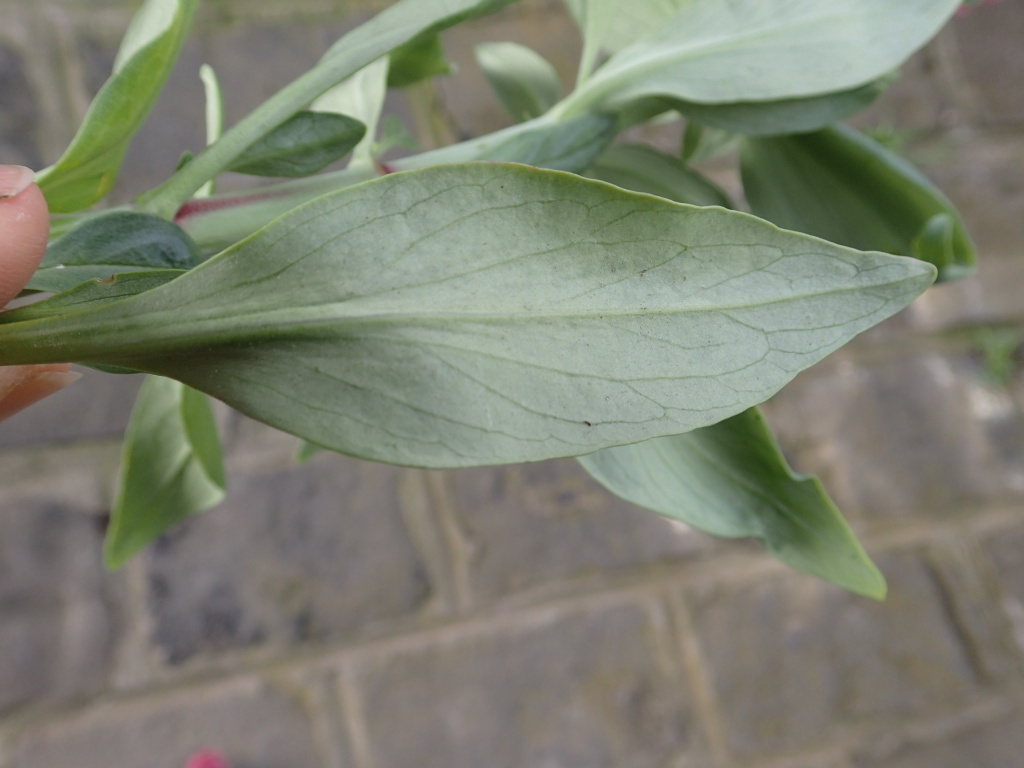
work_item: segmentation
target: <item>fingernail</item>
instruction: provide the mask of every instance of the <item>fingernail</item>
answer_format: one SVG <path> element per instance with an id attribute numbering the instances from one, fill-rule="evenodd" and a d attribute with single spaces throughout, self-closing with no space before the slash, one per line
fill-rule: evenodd
<path id="1" fill-rule="evenodd" d="M 34 181 L 35 175 L 33 171 L 27 167 L 14 165 L 0 165 L 0 200 L 15 196 L 26 189 Z"/>

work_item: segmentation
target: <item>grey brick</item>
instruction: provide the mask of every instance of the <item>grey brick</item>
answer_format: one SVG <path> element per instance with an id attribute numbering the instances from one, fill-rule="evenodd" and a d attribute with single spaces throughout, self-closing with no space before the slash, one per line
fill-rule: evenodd
<path id="1" fill-rule="evenodd" d="M 1013 0 L 986 7 L 977 8 L 971 13 L 955 20 L 953 27 L 956 33 L 965 70 L 980 103 L 982 121 L 988 125 L 1009 126 L 1024 124 L 1024 95 L 1020 86 L 1020 42 L 1024 37 L 1024 6 Z"/>
<path id="2" fill-rule="evenodd" d="M 485 600 L 558 580 L 683 559 L 709 547 L 709 539 L 677 525 L 656 514 L 618 499 L 599 485 L 572 459 L 497 468 L 461 470 L 447 476 L 460 516 L 461 526 L 472 553 L 470 588 L 477 600 Z"/>
<path id="3" fill-rule="evenodd" d="M 0 162 L 7 164 L 19 164 L 37 168 L 43 164 L 36 138 L 39 117 L 38 110 L 25 74 L 21 57 L 9 48 L 0 46 L 0 92 L 3 96 L 3 107 L 0 111 Z"/>
<path id="4" fill-rule="evenodd" d="M 522 766 L 561 768 L 641 768 L 680 764 L 683 758 L 705 754 L 686 684 L 671 659 L 664 658 L 656 622 L 661 620 L 640 606 L 623 605 L 604 609 L 560 614 L 550 611 L 509 624 L 503 623 L 388 652 L 379 652 L 354 666 L 353 679 L 365 720 L 372 763 L 377 768 L 510 768 Z"/>
<path id="5" fill-rule="evenodd" d="M 147 768 L 183 765 L 190 752 L 211 748 L 221 751 L 237 768 L 320 768 L 324 767 L 304 705 L 300 700 L 253 678 L 216 686 L 190 689 L 174 694 L 113 704 L 99 704 L 76 716 L 28 731 L 11 749 L 10 768 Z"/>
<path id="6" fill-rule="evenodd" d="M 1020 729 L 1024 711 L 1013 714 L 961 733 L 925 744 L 908 744 L 894 753 L 879 755 L 859 755 L 853 764 L 859 768 L 1024 768 L 1024 730 Z"/>
<path id="7" fill-rule="evenodd" d="M 915 552 L 877 558 L 891 585 L 887 602 L 875 603 L 814 580 L 795 575 L 769 581 L 703 590 L 691 596 L 693 619 L 725 725 L 729 745 L 739 758 L 824 746 L 853 723 L 872 722 L 897 730 L 902 719 L 955 710 L 981 689 L 972 660 L 946 610 L 943 595 L 928 566 Z"/>
<path id="8" fill-rule="evenodd" d="M 160 539 L 144 556 L 154 642 L 173 664 L 202 653 L 216 653 L 264 644 L 280 646 L 346 638 L 382 620 L 401 617 L 417 610 L 430 593 L 423 566 L 403 527 L 396 494 L 397 469 L 324 454 L 302 466 L 233 475 L 228 499 L 220 508 L 194 518 Z"/>
<path id="9" fill-rule="evenodd" d="M 93 509 L 44 495 L 7 499 L 0 506 L 0 648 L 0 713 L 22 705 L 59 702 L 97 691 L 104 682 L 112 650 L 114 617 L 108 600 L 111 577 L 105 574 L 100 563 L 102 533 Z"/>
<path id="10" fill-rule="evenodd" d="M 946 355 L 911 352 L 896 359 L 860 364 L 840 359 L 801 375 L 770 402 L 767 413 L 793 463 L 801 470 L 818 474 L 843 510 L 875 516 L 905 516 L 910 513 L 953 514 L 964 512 L 974 503 L 1019 498 L 1024 489 L 1024 425 L 1009 393 L 987 382 L 979 361 L 967 355 Z"/>

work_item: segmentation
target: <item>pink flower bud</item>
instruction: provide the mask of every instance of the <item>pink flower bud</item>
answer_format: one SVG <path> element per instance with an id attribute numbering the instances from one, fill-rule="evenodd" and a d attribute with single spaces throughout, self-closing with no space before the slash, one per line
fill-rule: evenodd
<path id="1" fill-rule="evenodd" d="M 184 768 L 230 768 L 229 764 L 221 754 L 212 750 L 203 750 L 192 755 L 185 764 Z"/>

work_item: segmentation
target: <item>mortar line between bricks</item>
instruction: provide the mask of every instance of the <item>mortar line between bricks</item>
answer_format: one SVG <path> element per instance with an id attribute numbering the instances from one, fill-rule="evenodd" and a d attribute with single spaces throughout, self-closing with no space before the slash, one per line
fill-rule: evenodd
<path id="1" fill-rule="evenodd" d="M 399 513 L 413 547 L 421 559 L 426 572 L 431 591 L 425 611 L 429 613 L 450 614 L 460 612 L 460 599 L 453 554 L 441 522 L 428 477 L 424 470 L 406 469 L 398 476 L 397 484 Z"/>
<path id="2" fill-rule="evenodd" d="M 731 768 L 732 764 L 725 728 L 720 712 L 720 708 L 709 672 L 710 668 L 706 661 L 694 628 L 692 618 L 681 594 L 681 589 L 668 589 L 663 597 L 670 620 L 671 631 L 683 668 L 690 683 L 699 719 L 708 742 L 711 758 L 716 768 Z"/>
<path id="3" fill-rule="evenodd" d="M 303 707 L 310 726 L 314 748 L 323 761 L 323 768 L 344 768 L 343 750 L 336 725 L 343 721 L 333 676 L 329 679 L 305 680 L 298 674 L 277 674 L 270 672 L 261 677 L 268 685 L 289 695 Z"/>
<path id="4" fill-rule="evenodd" d="M 496 632 L 534 620 L 541 621 L 554 614 L 566 611 L 586 610 L 636 601 L 663 600 L 666 592 L 711 585 L 751 583 L 789 573 L 784 566 L 765 557 L 716 554 L 714 559 L 702 558 L 693 562 L 641 569 L 609 578 L 561 583 L 546 591 L 488 604 L 484 610 L 425 625 L 420 623 L 393 634 L 340 643 L 332 647 L 308 648 L 290 657 L 255 659 L 242 670 L 237 665 L 238 655 L 231 660 L 216 659 L 223 666 L 199 665 L 161 677 L 148 675 L 138 689 L 109 691 L 70 707 L 71 712 L 101 699 L 112 701 L 132 700 L 150 693 L 157 695 L 197 685 L 215 684 L 267 670 L 307 668 L 343 663 L 353 656 L 420 646 L 450 636 L 482 631 Z M 884 548 L 917 546 L 935 540 L 953 525 L 917 529 L 911 538 L 904 532 L 884 537 Z M 878 536 L 868 550 L 882 549 L 883 540 Z M 58 716 L 68 708 L 57 708 L 52 715 Z M 38 711 L 37 716 L 47 719 L 47 713 Z"/>
<path id="5" fill-rule="evenodd" d="M 853 731 L 848 741 L 848 749 L 852 755 L 857 751 L 868 751 L 872 759 L 885 759 L 908 746 L 924 746 L 936 744 L 944 740 L 960 735 L 998 720 L 1013 712 L 1024 708 L 1024 700 L 1018 695 L 991 696 L 977 702 L 968 704 L 952 713 L 903 722 L 899 731 L 890 732 L 881 738 L 871 738 L 877 732 L 875 728 L 869 727 L 859 731 Z M 868 750 L 863 749 L 865 744 L 870 744 Z"/>
<path id="6" fill-rule="evenodd" d="M 660 599 L 666 590 L 723 585 L 738 585 L 781 576 L 790 572 L 785 566 L 764 556 L 714 554 L 714 558 L 703 558 L 687 563 L 661 565 L 609 576 L 566 581 L 527 593 L 492 601 L 478 611 L 424 622 L 422 617 L 415 625 L 401 626 L 377 636 L 351 640 L 334 645 L 302 649 L 300 656 L 289 659 L 272 656 L 252 659 L 246 670 L 255 670 L 334 663 L 351 655 L 372 652 L 376 649 L 429 642 L 446 635 L 477 631 L 481 628 L 514 625 L 530 615 L 543 615 L 553 611 L 614 604 L 632 600 Z M 869 553 L 920 546 L 935 541 L 953 528 L 951 524 L 940 528 L 919 526 L 908 535 L 906 531 L 889 532 L 885 537 L 864 537 Z M 236 663 L 217 658 L 213 664 L 197 665 L 183 671 L 171 671 L 167 676 L 151 678 L 147 684 L 164 687 L 195 679 L 230 677 L 236 674 Z"/>
<path id="7" fill-rule="evenodd" d="M 992 502 L 981 505 L 970 512 L 970 518 L 954 518 L 938 521 L 928 519 L 926 510 L 908 513 L 909 520 L 897 522 L 888 520 L 854 519 L 854 526 L 857 536 L 869 553 L 875 548 L 903 548 L 922 543 L 932 542 L 968 530 L 978 535 L 989 534 L 1020 523 L 1020 501 L 1008 500 L 1004 502 Z M 970 502 L 963 502 L 965 507 L 970 506 Z"/>
<path id="8" fill-rule="evenodd" d="M 361 698 L 352 679 L 351 662 L 341 664 L 335 680 L 335 686 L 340 698 L 342 715 L 341 722 L 350 746 L 355 768 L 375 768 L 366 717 Z"/>
<path id="9" fill-rule="evenodd" d="M 937 541 L 928 552 L 925 562 L 937 583 L 944 607 L 979 680 L 989 684 L 998 684 L 1007 678 L 1019 680 L 1024 667 L 1021 651 L 1014 636 L 1013 619 L 999 600 L 985 599 L 990 595 L 999 595 L 1001 588 L 994 564 L 975 533 L 966 529 L 959 534 L 955 532 Z M 987 644 L 972 627 L 985 625 L 981 631 L 982 636 L 992 632 L 992 638 Z M 1010 668 L 998 664 L 998 659 L 1004 655 Z"/>
<path id="10" fill-rule="evenodd" d="M 451 566 L 456 610 L 461 614 L 470 612 L 474 599 L 471 583 L 471 567 L 473 556 L 473 546 L 465 532 L 461 523 L 457 505 L 450 487 L 451 472 L 429 471 L 427 475 L 427 485 L 433 508 L 451 557 Z"/>
<path id="11" fill-rule="evenodd" d="M 848 748 L 845 744 L 835 743 L 809 751 L 772 757 L 762 760 L 756 760 L 744 763 L 743 768 L 812 768 L 818 766 L 829 766 L 829 768 L 846 768 L 852 765 L 849 760 Z"/>

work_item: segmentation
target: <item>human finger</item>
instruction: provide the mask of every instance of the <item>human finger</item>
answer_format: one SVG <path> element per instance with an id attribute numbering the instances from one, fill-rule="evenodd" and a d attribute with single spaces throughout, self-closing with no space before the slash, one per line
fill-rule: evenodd
<path id="1" fill-rule="evenodd" d="M 34 174 L 30 169 L 19 166 L 0 166 L 0 308 L 18 294 L 35 271 L 44 255 L 49 231 L 49 219 L 47 205 L 40 190 L 34 183 Z"/>
<path id="2" fill-rule="evenodd" d="M 34 174 L 30 169 L 19 166 L 0 166 L 0 308 L 19 293 L 36 269 L 45 252 L 49 229 L 49 219 L 47 206 L 40 190 L 34 183 Z M 12 366 L 0 367 L 0 419 L 4 419 L 75 381 L 80 375 L 69 370 L 69 363 Z"/>

